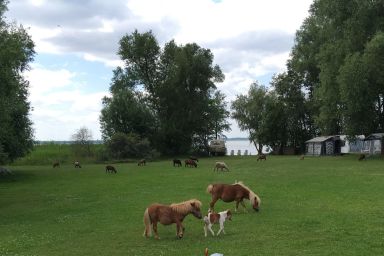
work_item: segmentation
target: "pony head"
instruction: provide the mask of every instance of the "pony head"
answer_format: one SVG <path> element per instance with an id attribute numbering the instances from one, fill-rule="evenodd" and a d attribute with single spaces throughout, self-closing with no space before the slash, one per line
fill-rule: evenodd
<path id="1" fill-rule="evenodd" d="M 258 212 L 259 210 L 260 204 L 261 202 L 259 197 L 255 194 L 254 193 L 254 197 L 252 201 L 250 202 L 252 202 L 252 206 L 254 210 Z"/>
<path id="2" fill-rule="evenodd" d="M 191 212 L 196 218 L 201 219 L 202 219 L 202 214 L 200 210 L 201 204 L 199 201 L 194 201 L 190 203 L 192 208 L 191 211 Z"/>
<path id="3" fill-rule="evenodd" d="M 227 216 L 226 219 L 231 220 L 232 220 L 232 214 L 230 210 L 228 209 L 226 212 Z"/>

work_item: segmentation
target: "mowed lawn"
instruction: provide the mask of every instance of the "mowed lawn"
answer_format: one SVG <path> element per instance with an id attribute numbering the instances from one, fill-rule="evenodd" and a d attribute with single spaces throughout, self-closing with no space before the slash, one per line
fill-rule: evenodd
<path id="1" fill-rule="evenodd" d="M 105 174 L 103 165 L 84 165 L 82 169 L 76 169 L 71 165 L 64 165 L 57 169 L 47 166 L 11 166 L 15 175 L 8 177 L 0 176 L 0 255 L 204 255 L 204 249 L 209 247 L 209 253 L 219 252 L 227 255 L 382 255 L 384 250 L 384 161 L 378 158 L 359 162 L 356 156 L 328 157 L 306 157 L 303 161 L 297 156 L 271 156 L 265 161 L 257 162 L 255 156 L 231 157 L 199 159 L 198 168 L 173 167 L 171 159 L 151 162 L 143 167 L 133 163 L 116 164 L 118 174 Z M 262 200 L 260 213 L 254 212 L 246 200 L 248 212 L 235 213 L 232 220 L 225 223 L 226 235 L 204 237 L 203 222 L 190 215 L 184 220 L 185 234 L 183 240 L 175 237 L 175 225 L 169 226 L 158 225 L 160 240 L 143 238 L 143 214 L 146 207 L 155 202 L 167 204 L 197 198 L 203 202 L 203 214 L 207 213 L 210 195 L 206 193 L 207 185 L 214 182 L 232 183 L 236 180 L 242 181 L 254 191 Z M 230 168 L 230 172 L 212 172 L 216 159 L 224 160 Z M 219 201 L 214 208 L 218 211 L 234 208 L 235 204 Z"/>

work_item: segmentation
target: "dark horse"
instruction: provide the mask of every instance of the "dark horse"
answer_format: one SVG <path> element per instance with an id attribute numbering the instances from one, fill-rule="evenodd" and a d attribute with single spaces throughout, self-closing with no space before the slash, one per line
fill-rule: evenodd
<path id="1" fill-rule="evenodd" d="M 255 211 L 259 211 L 261 201 L 259 197 L 252 191 L 241 182 L 237 182 L 233 184 L 209 184 L 206 191 L 212 195 L 212 199 L 210 203 L 210 209 L 213 210 L 215 203 L 220 199 L 225 202 L 229 202 L 236 201 L 236 206 L 235 211 L 237 211 L 239 203 L 241 203 L 245 211 L 245 205 L 243 201 L 245 199 L 249 199 L 252 206 Z"/>
<path id="2" fill-rule="evenodd" d="M 115 167 L 110 165 L 107 165 L 105 169 L 106 173 L 117 173 L 117 171 Z"/>
<path id="3" fill-rule="evenodd" d="M 159 203 L 152 204 L 145 210 L 144 215 L 144 223 L 145 227 L 143 236 L 148 237 L 151 235 L 151 224 L 156 237 L 154 238 L 159 239 L 157 228 L 157 223 L 159 222 L 164 225 L 168 225 L 176 223 L 176 233 L 177 237 L 182 238 L 183 236 L 184 228 L 182 224 L 183 221 L 186 216 L 191 213 L 197 218 L 202 219 L 202 214 L 200 210 L 202 203 L 196 199 L 192 199 L 187 201 L 180 203 L 168 205 L 158 204 Z"/>
<path id="4" fill-rule="evenodd" d="M 185 167 L 190 166 L 188 167 L 193 167 L 197 168 L 197 164 L 194 160 L 188 159 L 186 159 L 185 162 Z"/>
<path id="5" fill-rule="evenodd" d="M 60 163 L 57 161 L 53 163 L 53 168 L 60 167 Z"/>
<path id="6" fill-rule="evenodd" d="M 182 164 L 180 160 L 178 159 L 174 159 L 173 161 L 173 165 L 174 167 L 177 166 L 179 167 L 183 165 Z"/>
<path id="7" fill-rule="evenodd" d="M 146 160 L 144 159 L 142 159 L 138 161 L 138 166 L 143 166 L 144 165 L 145 167 L 146 163 Z"/>
<path id="8" fill-rule="evenodd" d="M 266 155 L 265 154 L 262 154 L 258 155 L 257 161 L 261 160 L 259 161 L 263 160 L 266 160 Z"/>

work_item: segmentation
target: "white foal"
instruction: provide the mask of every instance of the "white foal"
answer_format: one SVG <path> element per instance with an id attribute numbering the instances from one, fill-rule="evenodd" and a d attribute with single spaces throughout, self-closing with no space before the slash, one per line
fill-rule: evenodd
<path id="1" fill-rule="evenodd" d="M 224 223 L 227 219 L 230 220 L 231 220 L 232 214 L 230 210 L 226 210 L 218 213 L 211 212 L 209 211 L 207 216 L 204 217 L 204 226 L 205 238 L 207 235 L 207 230 L 208 230 L 212 233 L 213 237 L 215 235 L 214 232 L 211 227 L 213 226 L 211 225 L 218 223 L 220 224 L 220 228 L 218 232 L 217 231 L 217 236 L 219 235 L 222 230 L 225 235 L 224 224 Z"/>

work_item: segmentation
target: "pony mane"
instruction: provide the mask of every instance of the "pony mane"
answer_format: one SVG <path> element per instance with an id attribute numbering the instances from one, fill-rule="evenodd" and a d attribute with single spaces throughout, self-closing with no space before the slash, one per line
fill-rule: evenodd
<path id="1" fill-rule="evenodd" d="M 191 204 L 192 203 L 193 203 L 197 206 L 196 207 L 200 209 L 202 205 L 202 204 L 199 200 L 195 199 L 190 199 L 190 200 L 179 203 L 174 203 L 170 205 L 171 209 L 179 213 L 184 214 L 191 212 L 193 208 Z"/>
<path id="2" fill-rule="evenodd" d="M 241 186 L 245 189 L 249 191 L 249 198 L 251 205 L 253 204 L 255 200 L 256 200 L 260 205 L 261 201 L 257 194 L 255 193 L 241 181 L 235 181 L 235 183 L 231 185 L 236 185 L 236 184 Z"/>

